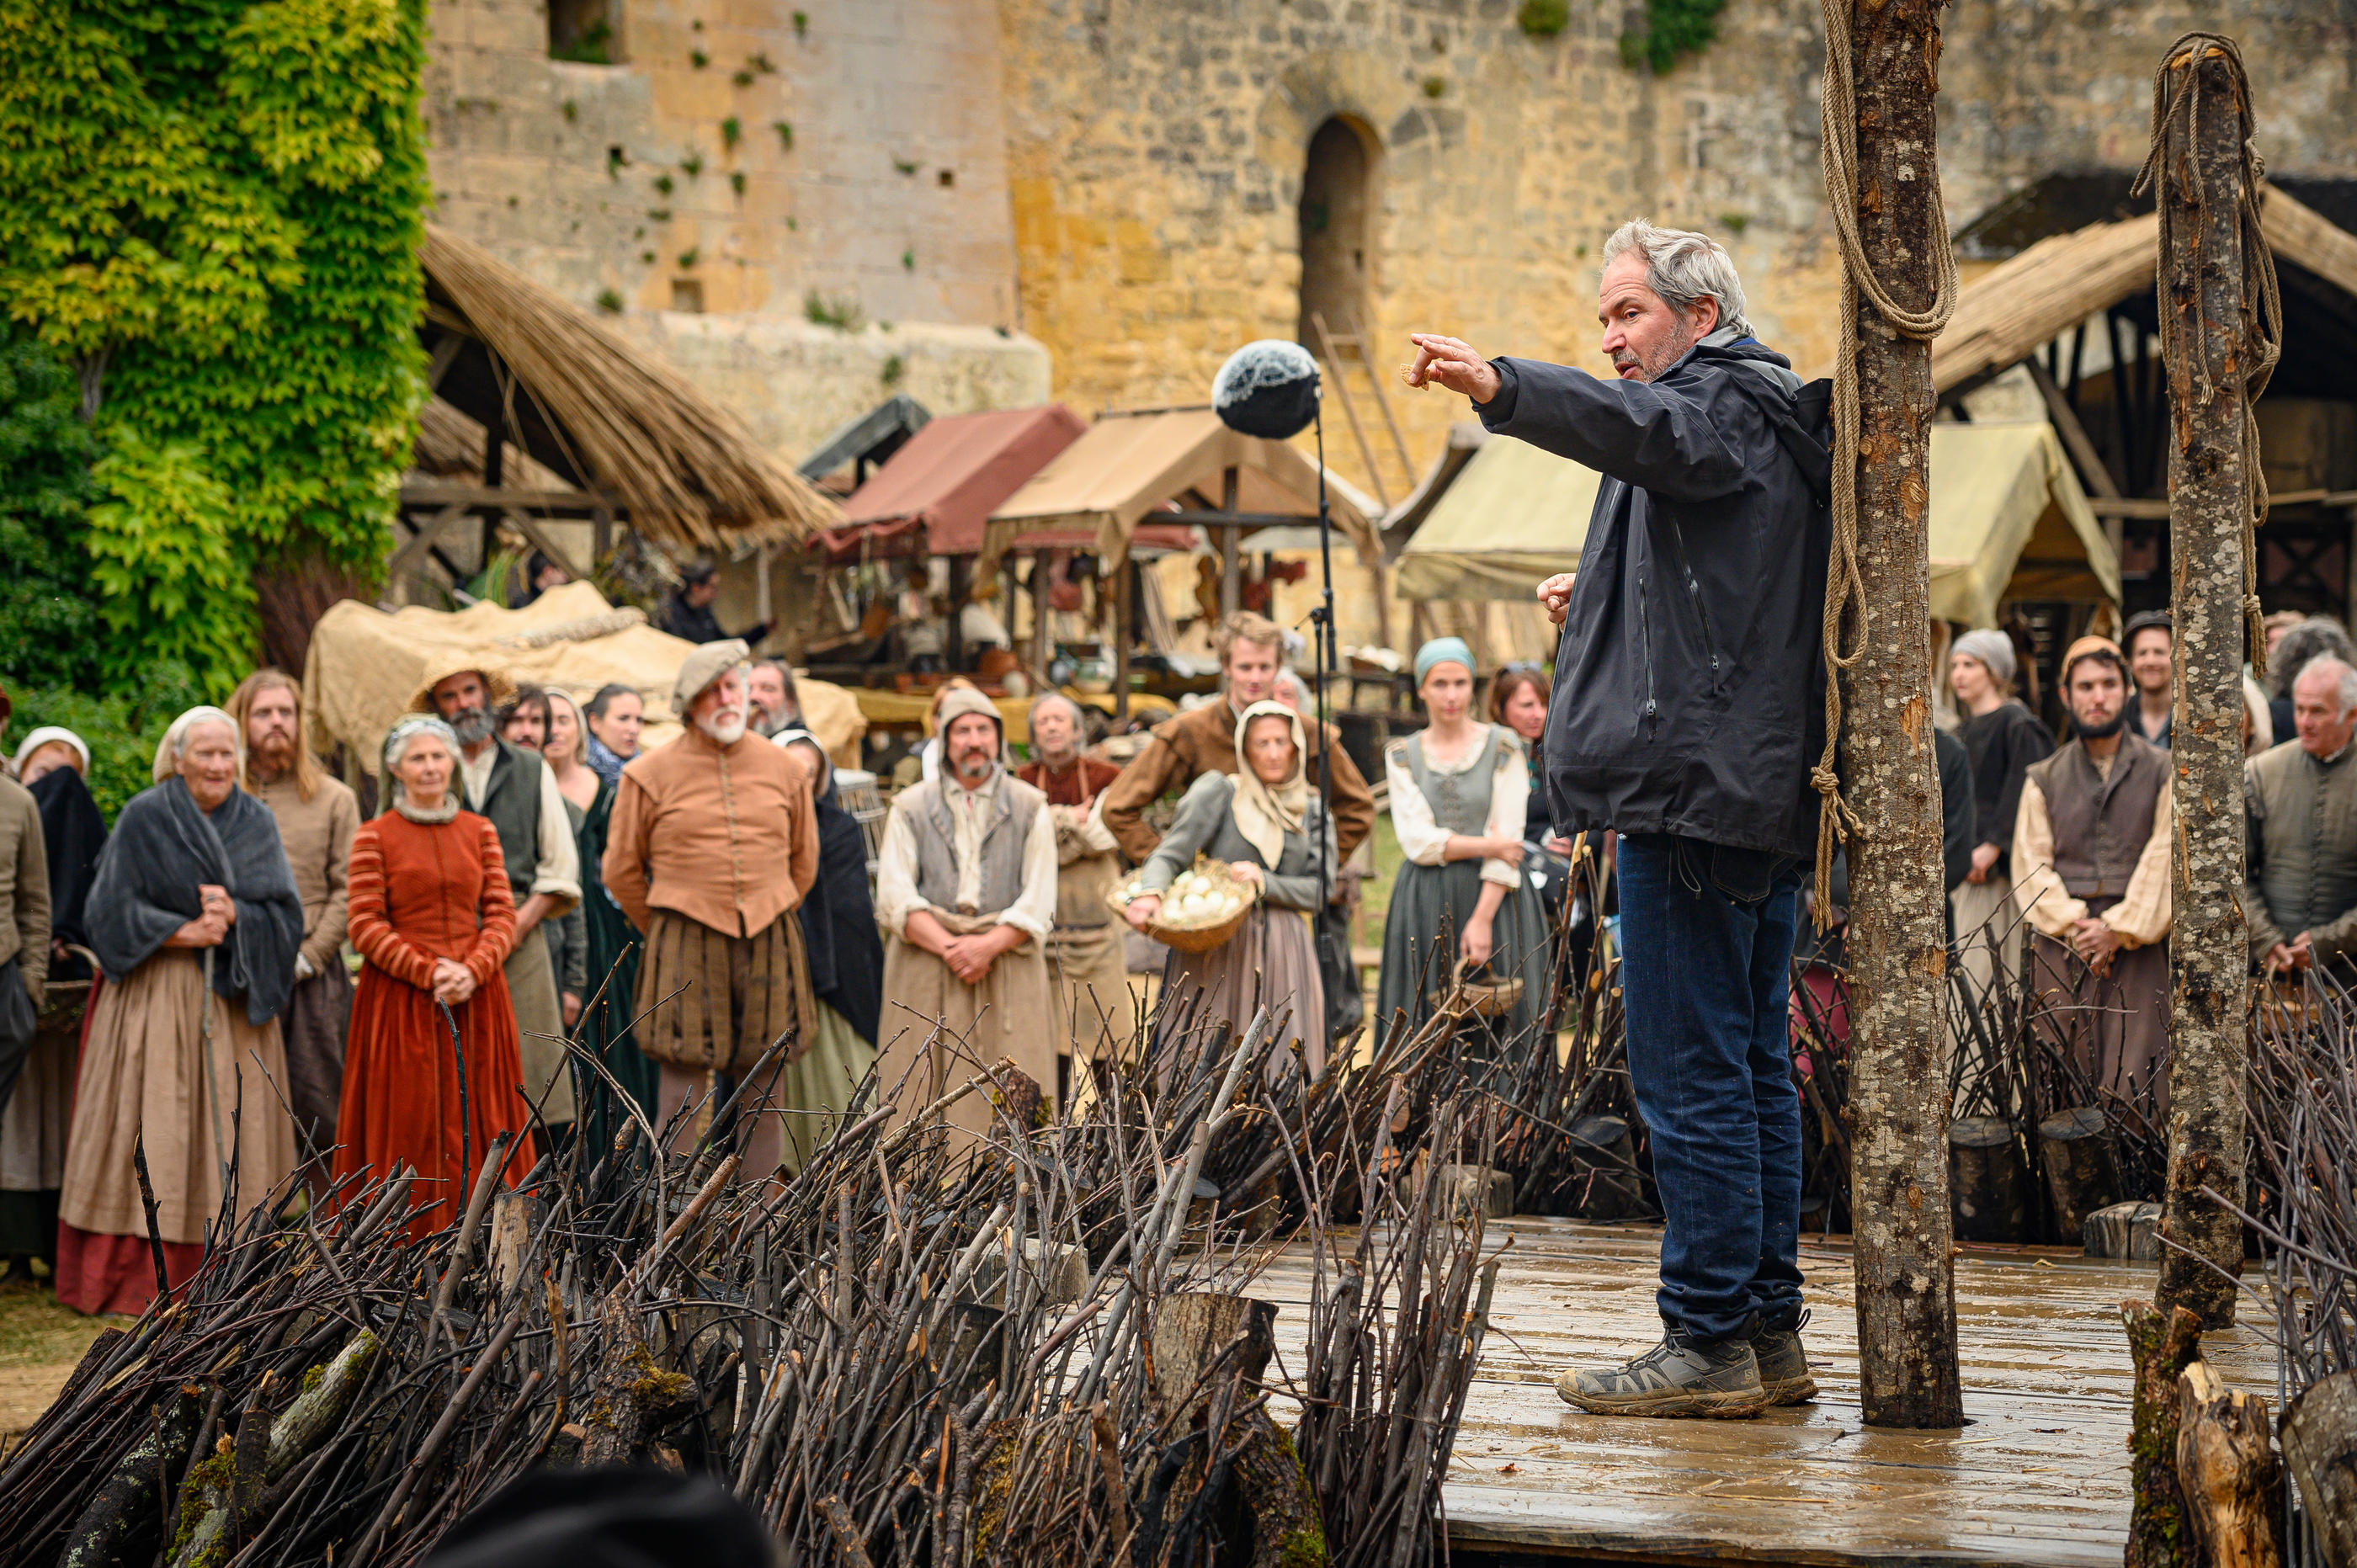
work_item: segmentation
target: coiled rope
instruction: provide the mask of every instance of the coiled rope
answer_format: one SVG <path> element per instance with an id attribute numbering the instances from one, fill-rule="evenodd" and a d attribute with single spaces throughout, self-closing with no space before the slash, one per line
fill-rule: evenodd
<path id="1" fill-rule="evenodd" d="M 1822 94 L 1821 160 L 1824 184 L 1843 262 L 1840 339 L 1832 409 L 1835 435 L 1831 503 L 1833 539 L 1822 638 L 1826 668 L 1824 752 L 1810 779 L 1822 799 L 1814 886 L 1817 908 L 1831 908 L 1831 874 L 1835 847 L 1862 835 L 1862 823 L 1844 799 L 1836 767 L 1842 716 L 1841 675 L 1857 662 L 1864 628 L 1864 587 L 1858 566 L 1856 480 L 1859 442 L 1857 304 L 1862 295 L 1900 337 L 1927 343 L 1943 330 L 1955 308 L 1959 283 L 1938 192 L 1936 159 L 1928 150 L 1916 177 L 1929 183 L 1932 224 L 1921 242 L 1933 260 L 1932 299 L 1921 311 L 1907 308 L 1890 295 L 1867 255 L 1857 224 L 1859 191 L 1851 0 L 1820 0 L 1825 27 L 1826 60 Z M 1854 605 L 1857 609 L 1851 652 L 1842 652 L 1844 622 Z"/>
<path id="2" fill-rule="evenodd" d="M 2130 194 L 2154 188 L 2162 172 L 2168 131 L 2182 119 L 2187 154 L 2173 175 L 2198 212 L 2210 201 L 2197 155 L 2200 109 L 2194 84 L 2207 52 L 2221 56 L 2231 76 L 2233 103 L 2246 133 L 2240 141 L 2240 177 L 2234 203 L 2244 291 L 2233 358 L 2240 364 L 2243 464 L 2245 486 L 2243 539 L 2244 608 L 2250 660 L 2255 676 L 2266 675 L 2266 641 L 2257 584 L 2256 526 L 2264 521 L 2269 504 L 2254 406 L 2271 377 L 2281 350 L 2282 317 L 2278 279 L 2260 220 L 2266 166 L 2246 132 L 2252 124 L 2248 79 L 2237 43 L 2223 35 L 2197 30 L 2184 33 L 2169 48 L 2155 74 L 2151 147 Z M 2157 313 L 2165 364 L 2205 403 L 2233 372 L 2211 364 L 2198 330 L 2164 301 Z M 2173 203 L 2156 189 L 2159 258 L 2170 256 L 2176 242 Z M 2204 224 L 2193 227 L 2194 270 L 2199 270 Z M 2181 60 L 2183 76 L 2173 91 L 2168 79 Z M 2174 413 L 2180 421 L 2187 412 L 2180 403 Z"/>

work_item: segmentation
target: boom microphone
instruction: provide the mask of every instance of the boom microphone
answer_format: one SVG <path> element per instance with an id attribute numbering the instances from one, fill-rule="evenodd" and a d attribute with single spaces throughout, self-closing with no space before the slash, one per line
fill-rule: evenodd
<path id="1" fill-rule="evenodd" d="M 1320 372 L 1317 359 L 1299 344 L 1281 339 L 1262 339 L 1245 345 L 1226 360 L 1214 380 L 1211 401 L 1218 417 L 1229 427 L 1247 435 L 1280 440 L 1289 438 L 1308 426 L 1317 413 L 1320 392 Z"/>

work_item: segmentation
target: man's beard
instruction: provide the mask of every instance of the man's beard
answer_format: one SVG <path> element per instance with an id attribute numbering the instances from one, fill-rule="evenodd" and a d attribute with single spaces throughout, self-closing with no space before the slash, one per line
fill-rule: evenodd
<path id="1" fill-rule="evenodd" d="M 1613 354 L 1612 359 L 1616 371 L 1632 364 L 1637 367 L 1638 374 L 1632 380 L 1649 383 L 1656 380 L 1699 341 L 1700 334 L 1690 335 L 1682 331 L 1663 345 L 1652 360 L 1632 351 Z"/>
<path id="2" fill-rule="evenodd" d="M 771 739 L 787 729 L 796 727 L 798 721 L 791 717 L 773 714 L 767 709 L 754 708 L 748 726 L 754 733 L 766 739 Z"/>
<path id="3" fill-rule="evenodd" d="M 295 761 L 295 746 L 291 736 L 274 732 L 252 743 L 249 751 L 251 768 L 256 778 L 266 780 L 280 779 L 292 768 Z"/>
<path id="4" fill-rule="evenodd" d="M 494 729 L 494 720 L 490 712 L 483 707 L 471 707 L 461 710 L 448 720 L 451 728 L 463 746 L 475 746 L 490 738 Z"/>
<path id="5" fill-rule="evenodd" d="M 743 738 L 748 728 L 743 710 L 722 710 L 709 716 L 699 716 L 694 720 L 699 730 L 721 746 L 732 746 Z"/>
<path id="6" fill-rule="evenodd" d="M 2124 708 L 2121 713 L 2100 724 L 2091 725 L 2072 715 L 2072 726 L 2074 736 L 2082 739 L 2095 739 L 2107 738 L 2119 733 L 2126 723 L 2126 712 Z"/>
<path id="7" fill-rule="evenodd" d="M 988 778 L 995 762 L 988 753 L 981 752 L 968 752 L 960 754 L 952 762 L 952 772 L 961 782 L 973 785 L 981 783 Z"/>

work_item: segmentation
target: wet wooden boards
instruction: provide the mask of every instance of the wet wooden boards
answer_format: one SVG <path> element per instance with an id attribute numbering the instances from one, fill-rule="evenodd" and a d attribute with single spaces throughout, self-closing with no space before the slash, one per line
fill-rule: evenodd
<path id="1" fill-rule="evenodd" d="M 2117 1303 L 2153 1291 L 2152 1265 L 2086 1261 L 2061 1250 L 1967 1248 L 1958 1261 L 1956 1288 L 1967 1427 L 1950 1433 L 1867 1432 L 1859 1418 L 1850 1259 L 1845 1241 L 1803 1240 L 1803 1262 L 1813 1318 L 1803 1334 L 1822 1391 L 1816 1403 L 1740 1423 L 1610 1419 L 1584 1415 L 1559 1402 L 1551 1381 L 1562 1367 L 1625 1359 L 1660 1337 L 1653 1302 L 1658 1230 L 1524 1219 L 1491 1224 L 1491 1237 L 1507 1242 L 1488 1342 L 1444 1493 L 1451 1546 L 1647 1561 L 1728 1560 L 1903 1568 L 1920 1564 L 2118 1564 L 2129 1514 L 2130 1367 Z M 1281 1304 L 1276 1333 L 1282 1371 L 1297 1373 L 1308 1273 L 1297 1251 L 1278 1256 L 1251 1293 Z M 2230 1385 L 2276 1402 L 2273 1350 L 2246 1326 L 2206 1337 L 2205 1352 Z"/>

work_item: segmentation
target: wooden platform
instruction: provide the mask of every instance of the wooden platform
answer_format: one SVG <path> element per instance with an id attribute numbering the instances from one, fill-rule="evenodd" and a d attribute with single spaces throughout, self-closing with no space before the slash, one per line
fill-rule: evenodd
<path id="1" fill-rule="evenodd" d="M 1647 1562 L 1733 1560 L 1814 1564 L 2118 1564 L 2129 1515 L 2130 1373 L 2117 1304 L 2152 1293 L 2153 1266 L 2093 1262 L 2053 1251 L 1970 1250 L 1958 1261 L 1957 1296 L 1967 1427 L 1948 1434 L 1867 1431 L 1860 1423 L 1850 1261 L 1846 1240 L 1803 1243 L 1812 1321 L 1803 1333 L 1822 1391 L 1818 1402 L 1741 1423 L 1611 1419 L 1585 1415 L 1560 1402 L 1551 1384 L 1560 1368 L 1622 1359 L 1659 1338 L 1654 1296 L 1658 1230 L 1522 1219 L 1491 1226 L 1512 1239 L 1497 1287 L 1491 1330 L 1444 1495 L 1452 1547 Z M 2275 1402 L 2274 1352 L 2255 1329 L 2244 1326 L 2205 1339 L 2205 1351 L 2232 1384 Z M 1274 1264 L 1253 1293 L 1280 1302 L 1279 1352 L 1297 1369 L 1298 1321 L 1308 1298 L 1308 1270 L 1290 1253 Z"/>

